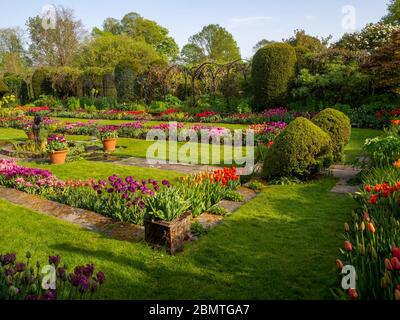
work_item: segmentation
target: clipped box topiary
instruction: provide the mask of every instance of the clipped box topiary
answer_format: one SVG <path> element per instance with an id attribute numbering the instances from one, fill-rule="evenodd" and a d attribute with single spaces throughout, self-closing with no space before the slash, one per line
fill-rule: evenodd
<path id="1" fill-rule="evenodd" d="M 332 152 L 332 145 L 330 136 L 320 128 L 304 117 L 299 117 L 289 124 L 287 128 L 278 136 L 272 148 L 266 153 L 262 171 L 264 178 L 269 180 L 277 178 L 288 177 L 296 177 L 303 180 L 320 171 L 324 167 L 331 165 L 333 159 Z"/>
<path id="2" fill-rule="evenodd" d="M 289 83 L 295 74 L 296 60 L 296 51 L 292 46 L 286 43 L 274 43 L 266 46 L 257 51 L 253 59 L 252 68 L 252 75 L 254 90 L 254 103 L 257 110 L 263 110 L 267 107 L 271 107 L 285 102 L 288 93 Z"/>
<path id="3" fill-rule="evenodd" d="M 338 110 L 329 108 L 322 111 L 313 118 L 312 121 L 315 124 L 330 135 L 332 142 L 332 148 L 334 159 L 334 161 L 342 161 L 343 155 L 344 147 L 349 143 L 351 134 L 351 123 L 349 118 L 345 114 Z"/>

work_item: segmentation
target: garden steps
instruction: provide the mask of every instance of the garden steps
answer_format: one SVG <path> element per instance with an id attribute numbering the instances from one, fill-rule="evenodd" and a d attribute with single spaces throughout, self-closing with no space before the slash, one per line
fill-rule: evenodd
<path id="1" fill-rule="evenodd" d="M 335 165 L 330 168 L 330 171 L 334 177 L 339 178 L 339 181 L 331 191 L 332 193 L 347 194 L 353 194 L 359 191 L 359 187 L 357 186 L 353 186 L 348 184 L 348 181 L 355 178 L 362 171 L 359 169 L 357 169 L 352 166 L 348 165 Z"/>

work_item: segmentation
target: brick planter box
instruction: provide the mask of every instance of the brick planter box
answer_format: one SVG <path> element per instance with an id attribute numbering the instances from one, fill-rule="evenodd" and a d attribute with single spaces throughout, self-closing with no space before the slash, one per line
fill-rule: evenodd
<path id="1" fill-rule="evenodd" d="M 171 222 L 153 220 L 151 217 L 146 216 L 144 217 L 145 237 L 146 242 L 155 247 L 166 247 L 167 251 L 171 254 L 181 251 L 183 246 L 183 242 L 190 237 L 191 227 L 191 213 L 187 213 Z"/>

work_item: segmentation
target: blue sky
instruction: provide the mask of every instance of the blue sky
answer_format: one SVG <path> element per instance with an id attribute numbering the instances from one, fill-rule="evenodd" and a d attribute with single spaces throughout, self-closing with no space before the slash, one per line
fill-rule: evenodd
<path id="1" fill-rule="evenodd" d="M 307 33 L 325 37 L 332 34 L 335 40 L 346 31 L 342 27 L 343 14 L 341 9 L 346 5 L 353 5 L 356 10 L 356 27 L 360 30 L 367 22 L 377 22 L 385 14 L 388 0 L 240 0 L 129 0 L 32 0 L 2 0 L 0 16 L 0 27 L 25 26 L 25 22 L 29 16 L 40 14 L 42 7 L 48 4 L 55 4 L 74 9 L 76 16 L 82 20 L 87 30 L 91 30 L 93 26 L 100 26 L 105 18 L 110 17 L 121 18 L 127 12 L 137 12 L 145 17 L 156 21 L 169 29 L 171 34 L 182 48 L 190 36 L 200 31 L 203 26 L 212 23 L 217 23 L 225 27 L 233 34 L 241 49 L 243 57 L 250 57 L 252 53 L 252 48 L 260 39 L 278 40 L 292 36 L 294 29 L 305 29 Z"/>

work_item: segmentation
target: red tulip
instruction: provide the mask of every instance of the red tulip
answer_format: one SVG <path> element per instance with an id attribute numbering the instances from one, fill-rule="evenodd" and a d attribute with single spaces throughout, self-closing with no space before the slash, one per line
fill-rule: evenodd
<path id="1" fill-rule="evenodd" d="M 393 269 L 393 267 L 390 260 L 389 259 L 385 259 L 385 264 L 386 268 L 388 271 L 392 271 Z"/>
<path id="2" fill-rule="evenodd" d="M 352 245 L 349 241 L 345 241 L 344 243 L 344 247 L 346 251 L 351 252 L 353 249 Z"/>
<path id="3" fill-rule="evenodd" d="M 353 300 L 358 300 L 359 296 L 357 290 L 355 289 L 349 289 L 348 292 L 349 297 Z"/>
<path id="4" fill-rule="evenodd" d="M 392 250 L 392 252 L 393 256 L 400 260 L 400 248 L 395 248 L 395 246 Z"/>
<path id="5" fill-rule="evenodd" d="M 391 264 L 393 268 L 393 270 L 398 271 L 400 270 L 400 263 L 399 259 L 395 257 L 396 258 L 392 258 L 391 260 Z"/>
<path id="6" fill-rule="evenodd" d="M 344 266 L 343 262 L 339 259 L 336 260 L 336 265 L 340 272 L 341 270 L 342 272 L 342 270 Z"/>

